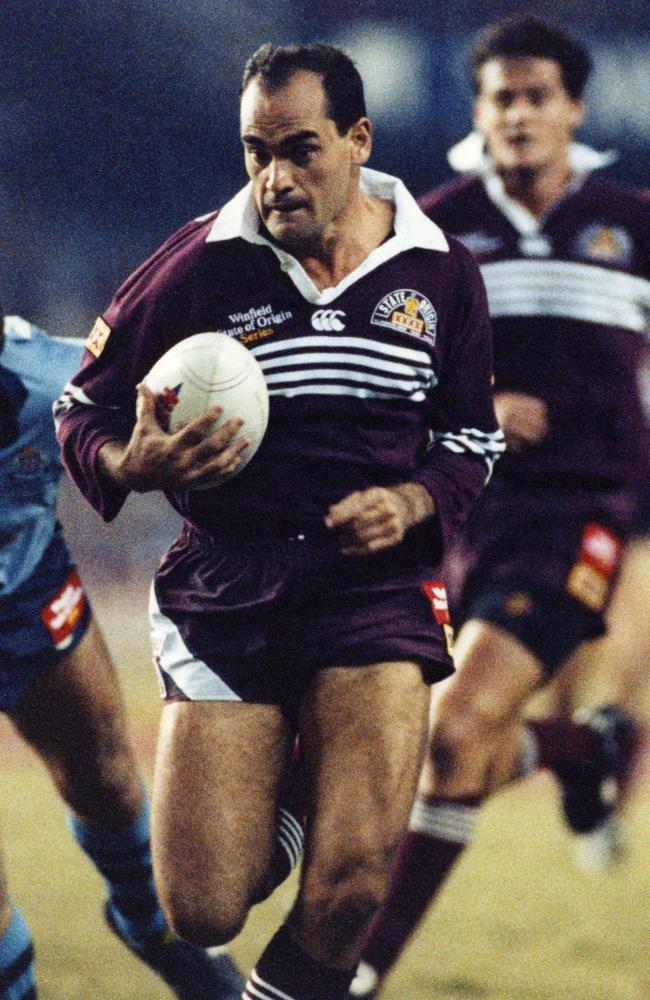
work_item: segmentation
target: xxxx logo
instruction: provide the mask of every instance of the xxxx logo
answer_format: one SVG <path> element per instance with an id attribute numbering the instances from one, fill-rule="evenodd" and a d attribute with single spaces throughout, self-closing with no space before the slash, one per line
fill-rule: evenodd
<path id="1" fill-rule="evenodd" d="M 320 309 L 313 314 L 311 320 L 311 324 L 314 329 L 321 332 L 340 331 L 345 330 L 345 314 L 342 310 L 326 309 Z"/>

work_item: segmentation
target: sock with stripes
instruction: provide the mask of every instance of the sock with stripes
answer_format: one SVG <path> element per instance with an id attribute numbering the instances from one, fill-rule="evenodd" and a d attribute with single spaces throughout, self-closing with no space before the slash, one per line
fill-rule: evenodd
<path id="1" fill-rule="evenodd" d="M 285 808 L 280 807 L 274 849 L 266 881 L 253 900 L 254 905 L 259 903 L 268 898 L 277 887 L 284 882 L 299 863 L 302 857 L 304 845 L 304 831 L 302 825 L 294 815 Z"/>
<path id="2" fill-rule="evenodd" d="M 354 970 L 343 971 L 326 967 L 309 956 L 291 937 L 285 924 L 274 936 L 251 973 L 242 996 L 242 1000 L 346 1000 L 349 986 L 354 974 Z"/>
<path id="3" fill-rule="evenodd" d="M 151 860 L 149 812 L 148 800 L 146 798 L 143 810 L 139 818 L 130 826 L 120 831 L 108 831 L 88 827 L 72 814 L 68 814 L 68 823 L 75 838 L 103 878 L 108 890 L 111 909 L 119 930 L 131 940 L 140 942 L 158 937 L 167 931 L 167 924 L 159 903 L 155 888 Z"/>
<path id="4" fill-rule="evenodd" d="M 362 961 L 371 967 L 380 979 L 392 968 L 433 899 L 439 892 L 456 860 L 472 838 L 481 801 L 478 797 L 451 799 L 437 797 L 428 801 L 417 799 L 412 812 L 408 830 L 403 840 L 392 868 L 387 895 L 373 922 L 363 950 Z"/>
<path id="5" fill-rule="evenodd" d="M 0 940 L 0 996 L 5 1000 L 36 1000 L 37 995 L 34 974 L 34 952 L 29 930 L 21 914 L 16 908 L 12 908 L 12 918 L 8 928 Z"/>
<path id="6" fill-rule="evenodd" d="M 254 904 L 262 902 L 286 879 L 297 866 L 302 858 L 304 846 L 304 825 L 307 808 L 307 787 L 299 741 L 295 741 L 284 784 L 280 796 L 274 851 L 265 883 L 253 900 Z"/>

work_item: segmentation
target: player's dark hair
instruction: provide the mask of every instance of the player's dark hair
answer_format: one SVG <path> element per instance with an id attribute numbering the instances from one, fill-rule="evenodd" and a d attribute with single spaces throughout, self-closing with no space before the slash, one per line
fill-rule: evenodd
<path id="1" fill-rule="evenodd" d="M 480 70 L 485 63 L 493 59 L 502 58 L 533 57 L 552 60 L 559 64 L 563 84 L 570 97 L 578 100 L 582 95 L 592 68 L 592 60 L 585 47 L 566 31 L 546 21 L 531 15 L 522 15 L 504 19 L 489 26 L 478 38 L 472 49 L 470 57 L 470 67 L 472 82 L 475 93 L 479 94 L 481 86 Z"/>
<path id="2" fill-rule="evenodd" d="M 295 73 L 302 70 L 312 72 L 320 76 L 327 101 L 327 114 L 334 122 L 340 135 L 344 135 L 353 124 L 366 114 L 366 109 L 362 79 L 352 60 L 338 48 L 324 43 L 313 43 L 302 45 L 281 46 L 265 43 L 249 58 L 245 66 L 241 89 L 242 93 L 252 80 L 257 80 L 263 89 L 272 92 L 284 86 Z"/>

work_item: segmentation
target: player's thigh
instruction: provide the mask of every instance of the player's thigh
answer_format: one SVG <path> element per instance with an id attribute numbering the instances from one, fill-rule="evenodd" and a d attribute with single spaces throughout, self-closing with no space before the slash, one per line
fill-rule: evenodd
<path id="1" fill-rule="evenodd" d="M 471 619 L 463 625 L 457 640 L 455 652 L 456 673 L 433 692 L 431 710 L 430 751 L 425 760 L 420 783 L 420 794 L 427 796 L 435 794 L 472 795 L 485 792 L 492 773 L 510 772 L 519 753 L 518 720 L 529 697 L 546 679 L 542 663 L 516 638 L 492 623 Z"/>
<path id="2" fill-rule="evenodd" d="M 126 727 L 125 708 L 116 672 L 96 621 L 91 619 L 83 638 L 67 655 L 41 671 L 26 688 L 16 706 L 8 715 L 20 733 L 46 761 L 67 758 L 82 753 L 88 766 L 94 768 L 98 754 L 130 753 Z"/>
<path id="3" fill-rule="evenodd" d="M 68 804 L 82 820 L 117 829 L 134 821 L 142 810 L 143 790 L 128 733 L 125 708 L 116 672 L 96 622 L 91 618 L 83 638 L 66 656 L 46 666 L 33 678 L 9 716 L 16 729 L 42 759 L 60 793 Z"/>
<path id="4" fill-rule="evenodd" d="M 244 914 L 249 901 L 263 880 L 274 843 L 278 789 L 288 754 L 289 733 L 281 709 L 276 705 L 244 703 L 237 701 L 168 702 L 162 713 L 154 777 L 152 835 L 154 864 L 161 897 L 178 930 L 196 940 L 230 936 Z"/>
<path id="5" fill-rule="evenodd" d="M 322 883 L 334 883 L 357 870 L 383 882 L 393 853 L 403 833 L 412 804 L 426 739 L 430 689 L 423 681 L 419 665 L 407 662 L 352 668 L 331 668 L 318 672 L 300 711 L 301 740 L 313 786 L 313 801 L 308 834 L 308 864 L 302 892 L 322 891 Z"/>
<path id="6" fill-rule="evenodd" d="M 438 690 L 434 689 L 432 701 L 432 714 L 434 719 L 445 713 L 468 714 L 478 722 L 490 726 L 498 726 L 517 716 L 526 698 L 546 680 L 546 673 L 540 660 L 520 640 L 498 625 L 478 619 L 470 619 L 461 628 L 455 646 L 454 661 L 457 672 Z"/>

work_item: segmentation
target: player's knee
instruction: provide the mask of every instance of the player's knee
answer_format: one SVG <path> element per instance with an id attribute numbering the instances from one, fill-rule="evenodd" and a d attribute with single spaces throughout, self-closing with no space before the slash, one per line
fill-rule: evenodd
<path id="1" fill-rule="evenodd" d="M 334 955 L 349 947 L 351 941 L 364 934 L 374 914 L 383 901 L 391 859 L 393 854 L 393 845 L 383 845 L 371 851 L 348 854 L 329 865 L 310 870 L 304 882 L 300 909 L 309 932 Z"/>
<path id="2" fill-rule="evenodd" d="M 456 703 L 452 700 L 440 706 L 440 711 L 431 735 L 429 751 L 435 771 L 440 781 L 453 780 L 462 774 L 474 773 L 478 775 L 487 772 L 493 744 L 503 723 L 498 706 L 485 699 L 478 698 L 470 703 Z"/>
<path id="3" fill-rule="evenodd" d="M 163 901 L 163 906 L 167 920 L 173 931 L 186 940 L 198 946 L 209 947 L 226 944 L 238 935 L 244 925 L 248 912 L 247 905 L 243 899 L 227 898 L 212 898 L 204 891 L 193 894 L 184 889 L 181 891 L 168 893 Z"/>

